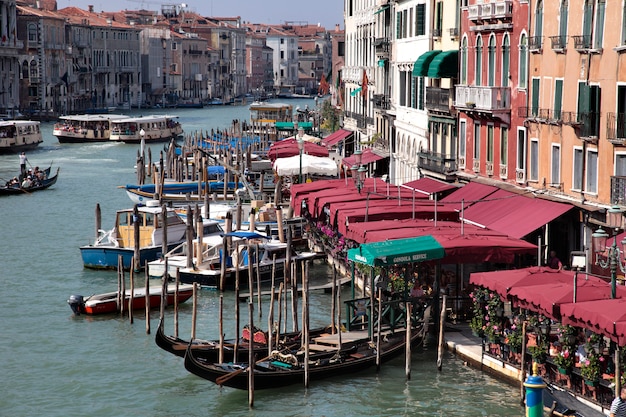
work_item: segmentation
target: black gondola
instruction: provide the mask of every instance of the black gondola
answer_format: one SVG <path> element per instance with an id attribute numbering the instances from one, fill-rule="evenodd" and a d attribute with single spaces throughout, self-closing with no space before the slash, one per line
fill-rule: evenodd
<path id="1" fill-rule="evenodd" d="M 51 169 L 50 167 L 43 171 L 47 173 L 46 178 L 35 184 L 30 187 L 24 188 L 21 187 L 20 184 L 9 185 L 8 183 L 1 187 L 0 188 L 0 196 L 5 195 L 25 194 L 29 194 L 33 192 L 44 190 L 50 187 L 56 183 L 58 175 L 60 168 L 58 168 L 54 176 L 50 177 L 49 174 Z"/>
<path id="2" fill-rule="evenodd" d="M 309 380 L 316 380 L 361 371 L 376 365 L 376 345 L 369 341 L 361 341 L 348 346 L 349 350 L 336 352 L 329 358 L 327 351 L 321 358 L 313 354 L 309 358 Z M 298 384 L 303 384 L 305 372 L 302 357 L 289 353 L 284 353 L 275 351 L 267 358 L 254 362 L 254 390 L 275 388 Z M 227 363 L 213 363 L 201 358 L 197 354 L 190 343 L 185 355 L 185 368 L 192 373 L 217 384 L 239 389 L 248 389 L 248 365 L 244 363 L 239 364 Z M 387 361 L 399 355 L 405 351 L 405 331 L 398 331 L 383 336 L 380 344 L 381 349 L 380 358 L 381 362 Z M 423 337 L 423 327 L 412 330 L 411 343 L 415 343 Z"/>
<path id="3" fill-rule="evenodd" d="M 189 345 L 196 357 L 209 362 L 215 362 L 219 360 L 219 340 L 206 340 L 194 339 L 190 345 L 189 341 L 173 336 L 164 334 L 164 327 L 162 322 L 160 322 L 155 338 L 155 342 L 159 347 L 168 352 L 180 357 L 184 357 Z M 280 336 L 279 346 L 284 347 L 300 347 L 302 332 L 290 332 Z M 237 351 L 237 361 L 247 361 L 249 353 L 249 338 L 241 337 Z M 234 340 L 224 340 L 224 361 L 232 361 L 234 357 Z M 256 352 L 267 352 L 267 342 L 260 341 L 255 337 L 256 342 L 254 346 Z M 318 335 L 331 330 L 327 327 L 317 329 L 310 331 L 314 335 Z M 264 335 L 265 341 L 268 336 Z"/>

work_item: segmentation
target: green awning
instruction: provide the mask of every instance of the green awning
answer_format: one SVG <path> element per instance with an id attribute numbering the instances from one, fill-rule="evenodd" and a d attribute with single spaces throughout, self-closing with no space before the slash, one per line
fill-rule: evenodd
<path id="1" fill-rule="evenodd" d="M 440 53 L 431 61 L 426 75 L 431 78 L 457 78 L 458 70 L 458 58 L 459 50 L 449 50 Z"/>
<path id="2" fill-rule="evenodd" d="M 384 266 L 434 260 L 443 258 L 445 254 L 444 248 L 430 235 L 413 238 L 388 240 L 380 242 L 365 243 L 356 248 L 348 249 L 348 259 L 352 261 L 373 266 Z"/>
<path id="3" fill-rule="evenodd" d="M 278 130 L 294 130 L 294 123 L 292 122 L 277 122 L 276 121 L 275 126 Z M 298 128 L 302 128 L 306 131 L 311 130 L 313 126 L 313 122 L 299 122 L 298 124 Z"/>
<path id="4" fill-rule="evenodd" d="M 429 66 L 431 62 L 442 50 L 433 50 L 424 53 L 415 61 L 412 74 L 414 76 L 412 77 L 427 76 Z"/>
<path id="5" fill-rule="evenodd" d="M 381 7 L 375 12 L 374 13 L 375 15 L 380 13 L 384 11 L 390 7 L 390 5 L 388 4 L 386 5 L 384 5 Z"/>

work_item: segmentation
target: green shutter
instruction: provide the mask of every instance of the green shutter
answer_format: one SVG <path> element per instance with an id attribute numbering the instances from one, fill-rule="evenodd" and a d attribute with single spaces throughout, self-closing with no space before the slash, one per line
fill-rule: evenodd
<path id="1" fill-rule="evenodd" d="M 540 79 L 538 78 L 533 78 L 532 81 L 532 106 L 531 111 L 533 116 L 537 116 L 539 112 L 539 99 Z"/>
<path id="2" fill-rule="evenodd" d="M 421 35 L 425 35 L 425 4 L 418 4 L 416 7 L 416 11 L 417 15 L 416 17 L 417 27 L 417 31 L 416 35 L 420 36 Z"/>
<path id="3" fill-rule="evenodd" d="M 589 112 L 589 108 L 590 90 L 589 86 L 584 82 L 579 82 L 578 97 L 578 109 L 579 119 L 581 114 Z"/>
<path id="4" fill-rule="evenodd" d="M 563 84 L 563 80 L 555 80 L 554 106 L 553 113 L 553 118 L 557 120 L 561 120 L 562 100 Z"/>
<path id="5" fill-rule="evenodd" d="M 605 9 L 606 3 L 603 1 L 598 1 L 597 7 L 596 18 L 596 24 L 594 36 L 594 48 L 601 49 L 603 45 L 603 34 L 605 14 Z"/>
<path id="6" fill-rule="evenodd" d="M 400 33 L 402 14 L 401 12 L 397 12 L 396 15 L 396 39 L 400 39 Z"/>

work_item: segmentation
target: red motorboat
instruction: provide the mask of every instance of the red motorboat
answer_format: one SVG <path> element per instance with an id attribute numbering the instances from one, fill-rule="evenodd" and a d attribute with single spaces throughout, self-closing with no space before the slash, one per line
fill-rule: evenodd
<path id="1" fill-rule="evenodd" d="M 118 292 L 110 292 L 91 296 L 86 298 L 81 295 L 71 295 L 67 301 L 75 315 L 86 314 L 92 315 L 103 314 L 107 314 L 119 312 L 118 302 Z M 145 287 L 134 289 L 132 296 L 132 309 L 145 309 L 146 291 Z M 155 308 L 159 307 L 161 302 L 162 286 L 149 287 L 149 293 L 150 307 Z M 189 299 L 193 294 L 193 284 L 179 284 L 178 293 L 178 302 L 182 303 Z M 173 305 L 175 298 L 175 284 L 169 284 L 167 290 L 167 305 Z M 131 294 L 126 293 L 124 304 L 126 310 L 128 307 Z"/>

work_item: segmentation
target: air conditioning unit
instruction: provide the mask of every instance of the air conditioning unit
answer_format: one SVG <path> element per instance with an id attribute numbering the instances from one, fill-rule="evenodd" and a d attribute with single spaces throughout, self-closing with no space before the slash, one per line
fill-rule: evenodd
<path id="1" fill-rule="evenodd" d="M 508 169 L 507 165 L 500 165 L 500 176 L 502 179 L 506 179 L 508 176 Z"/>
<path id="2" fill-rule="evenodd" d="M 480 172 L 480 161 L 473 161 L 473 171 L 476 172 Z"/>
<path id="3" fill-rule="evenodd" d="M 459 157 L 458 160 L 459 168 L 464 169 L 466 164 L 465 163 L 465 157 L 463 156 L 464 157 Z"/>
<path id="4" fill-rule="evenodd" d="M 493 163 L 491 162 L 487 162 L 486 165 L 486 174 L 489 175 L 493 175 Z"/>
<path id="5" fill-rule="evenodd" d="M 525 183 L 526 181 L 526 175 L 525 170 L 521 169 L 516 169 L 516 181 L 519 183 Z"/>

